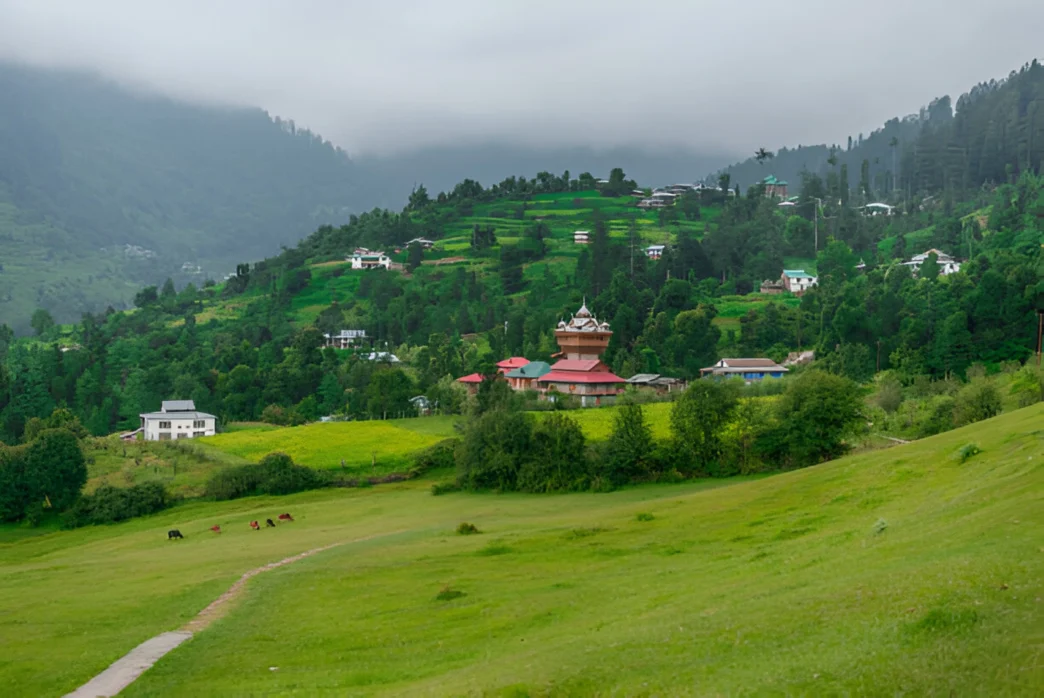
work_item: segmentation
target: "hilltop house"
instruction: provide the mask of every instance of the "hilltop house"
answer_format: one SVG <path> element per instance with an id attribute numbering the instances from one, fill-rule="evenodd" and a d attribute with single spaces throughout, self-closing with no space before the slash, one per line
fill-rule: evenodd
<path id="1" fill-rule="evenodd" d="M 386 351 L 380 351 L 376 352 L 371 352 L 360 357 L 364 360 L 393 364 L 397 364 L 401 363 L 400 359 L 395 355 Z"/>
<path id="2" fill-rule="evenodd" d="M 433 248 L 434 242 L 431 240 L 423 238 L 416 238 L 406 242 L 403 247 L 407 248 L 414 244 L 420 245 L 423 249 L 428 250 Z"/>
<path id="3" fill-rule="evenodd" d="M 650 259 L 656 260 L 661 258 L 666 248 L 666 245 L 651 245 L 645 248 L 645 254 Z"/>
<path id="4" fill-rule="evenodd" d="M 585 245 L 589 243 L 589 231 L 578 231 L 580 230 L 574 232 L 573 237 L 574 244 L 578 244 Z"/>
<path id="5" fill-rule="evenodd" d="M 765 188 L 765 196 L 787 200 L 788 196 L 788 184 L 786 181 L 777 179 L 774 175 L 770 175 L 764 178 L 762 182 Z"/>
<path id="6" fill-rule="evenodd" d="M 210 436 L 216 434 L 216 417 L 210 414 L 196 411 L 193 400 L 172 400 L 162 402 L 160 412 L 140 414 L 141 424 L 140 430 L 145 441 L 159 441 Z"/>
<path id="7" fill-rule="evenodd" d="M 894 207 L 885 203 L 877 202 L 869 203 L 862 207 L 865 214 L 868 215 L 894 215 Z"/>
<path id="8" fill-rule="evenodd" d="M 392 263 L 391 258 L 386 255 L 383 251 L 372 251 L 361 248 L 356 250 L 348 260 L 351 264 L 352 270 L 361 269 L 370 269 L 379 268 L 390 269 Z"/>
<path id="9" fill-rule="evenodd" d="M 781 280 L 786 290 L 794 294 L 799 296 L 813 286 L 817 284 L 818 278 L 802 270 L 783 270 Z"/>
<path id="10" fill-rule="evenodd" d="M 918 270 L 931 254 L 935 254 L 937 258 L 937 263 L 939 266 L 939 274 L 945 276 L 959 271 L 961 267 L 961 263 L 949 255 L 934 248 L 922 253 L 914 256 L 908 261 L 902 263 L 911 269 L 912 274 L 916 276 Z"/>
<path id="11" fill-rule="evenodd" d="M 324 332 L 324 346 L 339 349 L 349 349 L 356 341 L 362 341 L 366 339 L 366 331 L 361 329 L 357 330 L 348 330 L 342 329 L 338 334 L 332 335 Z"/>
<path id="12" fill-rule="evenodd" d="M 787 368 L 769 359 L 756 358 L 732 359 L 721 359 L 721 360 L 712 366 L 700 370 L 701 377 L 728 378 L 738 377 L 743 379 L 748 383 L 762 380 L 767 377 L 776 378 L 781 378 L 788 372 Z"/>

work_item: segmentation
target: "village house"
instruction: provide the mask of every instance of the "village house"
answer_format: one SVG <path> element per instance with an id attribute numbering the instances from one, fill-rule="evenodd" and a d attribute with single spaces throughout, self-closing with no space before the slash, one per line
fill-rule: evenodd
<path id="1" fill-rule="evenodd" d="M 600 322 L 587 310 L 586 301 L 569 322 L 561 321 L 555 333 L 560 349 L 559 355 L 565 357 L 551 366 L 549 371 L 536 380 L 541 390 L 548 394 L 550 400 L 557 394 L 578 396 L 583 407 L 596 406 L 613 401 L 623 389 L 625 381 L 612 373 L 609 367 L 599 359 L 608 346 L 612 333 L 607 323 Z"/>
<path id="2" fill-rule="evenodd" d="M 769 359 L 757 358 L 728 359 L 721 360 L 712 366 L 700 370 L 701 378 L 707 377 L 718 378 L 741 378 L 748 383 L 762 380 L 767 377 L 776 378 L 781 378 L 788 372 L 787 368 Z"/>
<path id="3" fill-rule="evenodd" d="M 893 215 L 894 213 L 895 207 L 881 202 L 867 203 L 863 208 L 863 210 L 866 215 Z"/>
<path id="4" fill-rule="evenodd" d="M 379 268 L 390 269 L 392 265 L 391 258 L 386 255 L 383 251 L 371 251 L 361 248 L 356 250 L 348 260 L 351 264 L 352 270 L 361 269 L 370 269 Z"/>
<path id="5" fill-rule="evenodd" d="M 589 231 L 578 231 L 580 230 L 574 232 L 573 237 L 574 244 L 578 244 L 585 245 L 589 243 Z"/>
<path id="6" fill-rule="evenodd" d="M 139 430 L 146 441 L 160 441 L 211 436 L 216 433 L 216 419 L 214 415 L 196 411 L 193 400 L 172 400 L 162 402 L 160 412 L 140 414 L 141 425 Z"/>
<path id="7" fill-rule="evenodd" d="M 913 275 L 916 276 L 918 271 L 921 266 L 928 258 L 932 254 L 936 255 L 939 268 L 939 274 L 943 276 L 955 273 L 961 269 L 961 263 L 949 255 L 934 248 L 923 253 L 913 256 L 910 260 L 903 262 L 903 265 L 909 267 Z"/>
<path id="8" fill-rule="evenodd" d="M 674 392 L 683 392 L 686 386 L 685 382 L 679 379 L 663 376 L 659 374 L 639 373 L 626 380 L 627 385 L 636 389 L 650 391 L 660 394 L 668 394 Z"/>
<path id="9" fill-rule="evenodd" d="M 786 290 L 798 296 L 802 295 L 810 288 L 818 283 L 818 278 L 802 270 L 783 270 L 781 280 Z"/>
<path id="10" fill-rule="evenodd" d="M 524 357 L 514 356 L 496 363 L 496 367 L 499 374 L 504 375 L 513 370 L 524 366 L 531 362 Z"/>
<path id="11" fill-rule="evenodd" d="M 645 209 L 655 209 L 666 208 L 672 203 L 664 199 L 654 198 L 647 198 L 638 202 L 637 207 Z"/>
<path id="12" fill-rule="evenodd" d="M 324 346 L 339 349 L 347 349 L 353 346 L 357 342 L 366 340 L 366 330 L 348 330 L 342 329 L 339 333 L 332 335 L 324 332 Z"/>
<path id="13" fill-rule="evenodd" d="M 661 258 L 666 248 L 666 245 L 650 245 L 644 250 L 647 257 L 650 259 L 656 260 Z"/>
<path id="14" fill-rule="evenodd" d="M 360 357 L 364 360 L 394 364 L 401 363 L 400 359 L 392 353 L 385 351 L 381 351 L 377 352 L 371 352 Z"/>
<path id="15" fill-rule="evenodd" d="M 510 385 L 515 391 L 538 390 L 539 386 L 537 380 L 551 371 L 551 367 L 548 363 L 541 361 L 530 362 L 523 366 L 514 369 L 504 374 Z"/>
<path id="16" fill-rule="evenodd" d="M 403 247 L 409 248 L 408 247 L 415 244 L 420 245 L 423 249 L 428 250 L 432 249 L 434 245 L 434 241 L 428 239 L 422 238 L 416 238 L 406 242 Z"/>
<path id="17" fill-rule="evenodd" d="M 784 282 L 781 278 L 780 280 L 764 280 L 761 284 L 759 290 L 760 294 L 774 295 L 783 293 L 786 289 Z"/>
<path id="18" fill-rule="evenodd" d="M 456 379 L 456 382 L 463 384 L 470 394 L 474 394 L 477 393 L 479 385 L 483 382 L 483 376 L 478 372 L 469 374 Z"/>
<path id="19" fill-rule="evenodd" d="M 787 200 L 788 196 L 788 182 L 778 179 L 773 175 L 768 175 L 762 182 L 765 188 L 765 196 L 769 197 Z"/>

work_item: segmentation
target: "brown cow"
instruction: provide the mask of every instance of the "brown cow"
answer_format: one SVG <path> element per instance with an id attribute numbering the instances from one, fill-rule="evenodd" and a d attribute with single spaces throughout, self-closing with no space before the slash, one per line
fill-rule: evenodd
<path id="1" fill-rule="evenodd" d="M 260 530 L 260 527 L 258 521 L 254 521 L 250 522 L 250 527 L 254 530 Z"/>
<path id="2" fill-rule="evenodd" d="M 283 513 L 278 516 L 279 521 L 294 521 L 293 517 L 288 513 Z"/>

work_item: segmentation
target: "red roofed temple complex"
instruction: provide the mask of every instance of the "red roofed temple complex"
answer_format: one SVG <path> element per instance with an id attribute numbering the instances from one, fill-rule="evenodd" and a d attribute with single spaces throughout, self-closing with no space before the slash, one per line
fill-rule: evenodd
<path id="1" fill-rule="evenodd" d="M 600 357 L 607 347 L 612 333 L 607 323 L 600 322 L 587 310 L 586 301 L 569 322 L 560 321 L 555 335 L 564 358 L 551 366 L 551 370 L 537 379 L 541 389 L 550 393 L 556 392 L 564 394 L 575 395 L 580 398 L 582 406 L 596 406 L 613 400 L 624 389 L 625 381 L 612 373 L 608 366 L 601 361 Z"/>

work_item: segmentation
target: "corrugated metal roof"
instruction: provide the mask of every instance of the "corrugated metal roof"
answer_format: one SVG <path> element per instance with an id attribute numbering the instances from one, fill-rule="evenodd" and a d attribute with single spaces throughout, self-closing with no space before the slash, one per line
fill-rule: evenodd
<path id="1" fill-rule="evenodd" d="M 161 412 L 171 412 L 194 411 L 195 409 L 194 401 L 190 400 L 170 400 L 161 402 Z"/>
<path id="2" fill-rule="evenodd" d="M 624 379 L 618 377 L 610 372 L 604 371 L 600 371 L 585 373 L 566 371 L 557 371 L 553 370 L 537 380 L 542 383 L 566 383 L 583 384 L 612 383 L 625 383 Z"/>
<path id="3" fill-rule="evenodd" d="M 548 363 L 540 361 L 535 361 L 529 363 L 524 366 L 515 369 L 504 375 L 509 378 L 537 378 L 546 374 L 551 371 L 551 367 Z"/>
<path id="4" fill-rule="evenodd" d="M 194 411 L 180 411 L 176 412 L 161 412 L 145 413 L 138 415 L 142 418 L 170 420 L 190 420 L 216 419 L 215 415 Z"/>
<path id="5" fill-rule="evenodd" d="M 778 366 L 778 364 L 770 359 L 760 358 L 745 358 L 735 359 L 727 358 L 722 360 L 725 367 L 736 368 L 762 368 Z"/>
<path id="6" fill-rule="evenodd" d="M 563 359 L 551 366 L 551 371 L 564 371 L 587 372 L 596 370 L 603 363 L 597 359 L 582 360 L 574 359 Z"/>
<path id="7" fill-rule="evenodd" d="M 512 369 L 522 367 L 530 363 L 525 357 L 515 356 L 501 361 L 495 365 L 499 368 L 507 368 Z"/>

